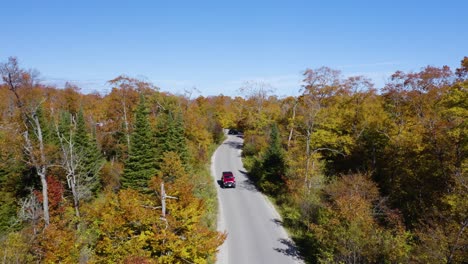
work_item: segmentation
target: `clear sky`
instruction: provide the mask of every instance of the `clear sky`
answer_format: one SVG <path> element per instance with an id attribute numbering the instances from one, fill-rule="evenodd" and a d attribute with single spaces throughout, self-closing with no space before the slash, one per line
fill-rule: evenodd
<path id="1" fill-rule="evenodd" d="M 162 91 L 177 93 L 196 87 L 202 95 L 239 95 L 238 90 L 244 82 L 254 80 L 269 83 L 279 95 L 296 95 L 301 85 L 301 74 L 305 69 L 326 66 L 343 71 L 344 76 L 363 75 L 372 78 L 378 87 L 382 86 L 389 75 L 397 70 L 417 71 L 426 65 L 458 67 L 462 58 L 468 55 L 468 0 L 422 1 L 378 0 L 368 1 L 352 0 L 306 1 L 287 0 L 281 1 L 256 1 L 252 0 L 212 1 L 195 0 L 187 1 L 145 1 L 133 0 L 125 1 L 81 0 L 77 1 L 13 0 L 0 3 L 0 60 L 5 63 L 9 56 L 17 56 L 22 67 L 40 70 L 43 82 L 63 86 L 64 81 L 70 81 L 82 88 L 85 93 L 93 91 L 106 92 L 111 88 L 105 82 L 122 74 L 145 79 L 160 87 Z"/>

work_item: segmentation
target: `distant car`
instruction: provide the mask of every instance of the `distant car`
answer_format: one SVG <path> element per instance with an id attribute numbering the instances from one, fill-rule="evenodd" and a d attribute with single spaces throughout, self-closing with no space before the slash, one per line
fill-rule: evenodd
<path id="1" fill-rule="evenodd" d="M 238 133 L 238 131 L 234 129 L 229 129 L 228 134 L 231 135 L 237 135 Z"/>
<path id="2" fill-rule="evenodd" d="M 225 171 L 221 173 L 223 174 L 222 175 L 221 182 L 223 188 L 230 187 L 234 188 L 236 187 L 236 183 L 235 178 L 232 172 L 230 171 Z"/>

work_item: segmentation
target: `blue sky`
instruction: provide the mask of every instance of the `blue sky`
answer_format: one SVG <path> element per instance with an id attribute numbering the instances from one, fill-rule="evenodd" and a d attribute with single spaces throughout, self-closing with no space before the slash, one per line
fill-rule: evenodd
<path id="1" fill-rule="evenodd" d="M 468 54 L 468 1 L 459 0 L 431 1 L 376 1 L 297 1 L 293 0 L 277 1 L 175 1 L 86 1 L 16 1 L 2 1 L 1 14 L 0 61 L 5 62 L 9 56 L 17 56 L 23 68 L 33 68 L 40 71 L 44 82 L 63 86 L 64 81 L 69 81 L 81 87 L 83 92 L 107 92 L 110 88 L 105 82 L 122 74 L 145 79 L 160 87 L 162 91 L 177 93 L 195 87 L 204 96 L 224 94 L 231 96 L 240 95 L 238 90 L 245 81 L 260 81 L 270 84 L 278 95 L 297 95 L 301 84 L 301 74 L 305 69 L 326 66 L 343 71 L 343 76 L 364 75 L 373 79 L 377 87 L 381 87 L 390 74 L 397 70 L 417 71 L 426 65 L 458 67 L 461 59 Z"/>

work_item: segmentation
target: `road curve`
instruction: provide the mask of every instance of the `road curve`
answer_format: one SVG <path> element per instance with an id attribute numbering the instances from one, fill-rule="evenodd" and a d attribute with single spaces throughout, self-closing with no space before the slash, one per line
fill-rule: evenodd
<path id="1" fill-rule="evenodd" d="M 228 135 L 226 140 L 218 148 L 212 157 L 211 171 L 217 188 L 219 209 L 218 218 L 218 230 L 228 234 L 226 241 L 219 249 L 217 264 L 228 264 L 291 263 L 302 263 L 292 241 L 288 236 L 281 224 L 281 218 L 272 205 L 255 187 L 250 181 L 247 176 L 241 160 L 241 151 L 243 140 L 240 136 Z M 232 171 L 236 177 L 237 187 L 233 189 L 222 189 L 219 184 L 222 171 Z"/>

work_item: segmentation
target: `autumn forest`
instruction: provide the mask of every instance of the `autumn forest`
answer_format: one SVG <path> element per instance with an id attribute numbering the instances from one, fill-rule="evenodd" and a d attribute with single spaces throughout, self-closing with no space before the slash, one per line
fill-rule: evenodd
<path id="1" fill-rule="evenodd" d="M 468 263 L 468 125 L 468 57 L 462 58 L 459 68 L 428 66 L 414 72 L 395 71 L 383 87 L 376 87 L 367 76 L 344 77 L 339 71 L 325 67 L 304 70 L 300 96 L 277 97 L 266 83 L 247 82 L 240 90 L 244 96 L 195 96 L 189 91 L 180 95 L 163 91 L 150 82 L 123 75 L 107 82 L 113 88 L 106 94 L 81 92 L 80 87 L 68 82 L 63 89 L 43 84 L 38 71 L 25 68 L 16 57 L 10 57 L 0 62 L 0 239 L 0 262 L 5 263 L 215 263 L 217 250 L 229 234 L 216 231 L 217 201 L 215 184 L 209 170 L 211 154 L 225 139 L 225 129 L 232 128 L 243 132 L 242 158 L 249 177 L 259 190 L 272 200 L 282 217 L 283 224 L 294 241 L 306 263 Z"/>

